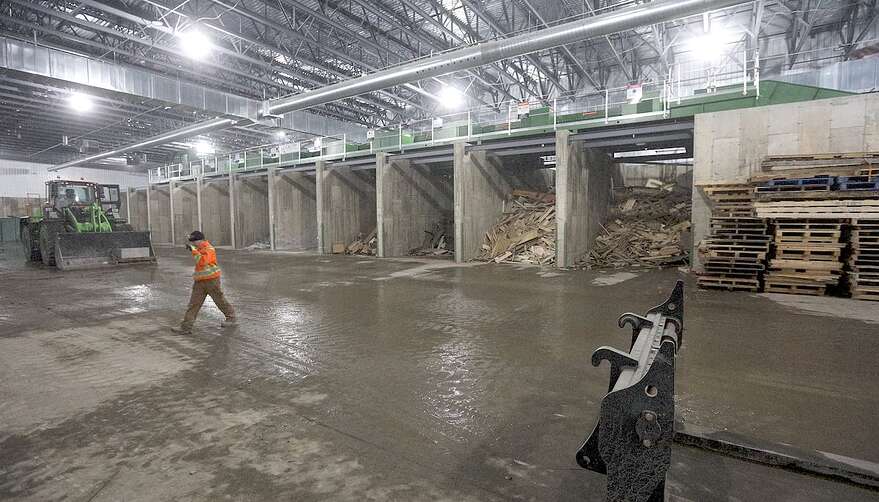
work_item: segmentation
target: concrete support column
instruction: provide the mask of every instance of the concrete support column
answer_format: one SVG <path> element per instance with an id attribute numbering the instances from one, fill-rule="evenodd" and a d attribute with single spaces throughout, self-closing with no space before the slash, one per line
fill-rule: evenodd
<path id="1" fill-rule="evenodd" d="M 198 229 L 204 233 L 202 210 L 202 179 L 201 175 L 196 177 L 196 195 L 197 215 L 197 219 Z"/>
<path id="2" fill-rule="evenodd" d="M 459 263 L 466 262 L 478 256 L 485 234 L 496 224 L 504 209 L 504 203 L 513 190 L 503 171 L 501 159 L 485 151 L 467 152 L 465 143 L 455 143 L 454 148 L 454 206 L 455 240 L 455 260 Z"/>
<path id="3" fill-rule="evenodd" d="M 557 253 L 557 267 L 569 267 L 574 265 L 578 258 L 587 253 L 601 231 L 601 226 L 607 218 L 608 210 L 612 200 L 612 179 L 615 166 L 611 159 L 601 151 L 586 149 L 580 141 L 571 142 L 569 130 L 557 131 L 556 142 L 556 193 Z"/>
<path id="4" fill-rule="evenodd" d="M 175 191 L 174 181 L 169 181 L 169 195 L 170 225 L 171 243 L 172 245 L 176 244 L 175 227 L 175 221 L 174 198 L 174 189 Z"/>
<path id="5" fill-rule="evenodd" d="M 132 188 L 129 187 L 126 192 L 126 221 L 127 221 L 130 226 L 131 224 L 131 198 Z"/>
<path id="6" fill-rule="evenodd" d="M 385 205 L 389 202 L 390 197 L 385 195 L 386 191 L 384 186 L 387 175 L 386 171 L 391 167 L 387 153 L 379 152 L 376 156 L 376 208 L 377 242 L 377 257 L 386 257 L 385 246 Z"/>
<path id="7" fill-rule="evenodd" d="M 271 250 L 276 250 L 276 236 L 275 219 L 275 202 L 276 168 L 267 168 L 268 209 L 269 241 Z"/>
<path id="8" fill-rule="evenodd" d="M 327 184 L 325 180 L 326 176 L 326 161 L 316 161 L 316 188 L 315 192 L 316 200 L 316 212 L 317 230 L 318 252 L 321 254 L 327 254 L 326 236 L 326 232 L 325 228 L 326 224 L 326 215 L 328 208 L 325 207 L 326 202 L 325 192 Z"/>
<path id="9" fill-rule="evenodd" d="M 379 257 L 406 256 L 410 249 L 418 247 L 422 244 L 426 231 L 430 230 L 438 223 L 452 215 L 453 209 L 453 189 L 449 186 L 447 181 L 431 173 L 426 166 L 418 165 L 407 159 L 395 159 L 381 152 L 377 155 L 376 174 L 376 192 L 378 248 L 377 253 Z"/>
<path id="10" fill-rule="evenodd" d="M 235 184 L 235 175 L 230 172 L 229 175 L 229 199 L 230 221 L 230 235 L 231 245 L 233 249 L 237 248 L 236 231 L 236 212 L 237 208 Z"/>
<path id="11" fill-rule="evenodd" d="M 147 231 L 152 232 L 151 216 L 151 212 L 150 208 L 151 204 L 151 196 L 150 196 L 152 189 L 152 185 L 148 184 L 146 190 L 146 223 Z"/>

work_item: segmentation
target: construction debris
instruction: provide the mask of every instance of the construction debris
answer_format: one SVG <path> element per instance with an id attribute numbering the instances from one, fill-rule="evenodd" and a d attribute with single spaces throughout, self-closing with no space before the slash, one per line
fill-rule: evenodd
<path id="1" fill-rule="evenodd" d="M 377 252 L 377 230 L 373 229 L 370 233 L 365 235 L 362 233 L 358 234 L 358 237 L 344 250 L 345 254 L 354 255 L 358 255 L 375 256 Z"/>
<path id="2" fill-rule="evenodd" d="M 608 224 L 603 227 L 604 232 L 596 240 L 589 254 L 581 259 L 577 265 L 588 269 L 601 268 L 660 267 L 680 264 L 688 261 L 688 251 L 682 242 L 682 234 L 689 230 L 691 206 L 689 194 L 685 191 L 661 183 L 655 188 L 629 188 L 617 189 L 614 194 L 617 204 L 610 211 Z"/>
<path id="3" fill-rule="evenodd" d="M 454 254 L 454 225 L 451 219 L 446 218 L 439 222 L 435 223 L 434 227 L 430 230 L 425 232 L 424 240 L 421 246 L 410 250 L 408 255 L 419 256 L 442 256 Z"/>
<path id="4" fill-rule="evenodd" d="M 252 251 L 255 250 L 262 250 L 271 249 L 271 244 L 267 241 L 257 241 L 243 248 L 243 249 Z"/>
<path id="5" fill-rule="evenodd" d="M 499 223 L 486 234 L 481 253 L 476 259 L 482 261 L 493 261 L 497 263 L 525 263 L 541 265 L 553 265 L 556 259 L 555 195 L 536 192 L 514 191 L 512 200 L 508 203 Z"/>

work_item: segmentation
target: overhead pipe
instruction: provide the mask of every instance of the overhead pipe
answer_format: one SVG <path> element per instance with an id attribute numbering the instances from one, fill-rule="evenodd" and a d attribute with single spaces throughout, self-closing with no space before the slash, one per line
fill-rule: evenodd
<path id="1" fill-rule="evenodd" d="M 608 35 L 640 26 L 649 25 L 751 2 L 753 0 L 667 0 L 647 3 L 586 19 L 577 20 L 535 32 L 530 32 L 504 39 L 489 41 L 470 47 L 452 51 L 328 86 L 294 95 L 265 101 L 263 105 L 263 115 L 272 116 L 308 108 L 388 87 L 463 70 L 595 37 Z"/>
<path id="2" fill-rule="evenodd" d="M 48 171 L 55 171 L 119 155 L 130 151 L 144 149 L 163 144 L 173 142 L 186 137 L 193 136 L 227 128 L 239 122 L 239 119 L 223 118 L 215 118 L 147 139 L 140 142 L 115 149 L 50 167 Z"/>
<path id="3" fill-rule="evenodd" d="M 301 110 L 382 89 L 475 67 L 595 37 L 608 35 L 641 26 L 655 24 L 747 3 L 754 0 L 660 0 L 585 19 L 580 19 L 538 31 L 525 33 L 508 38 L 485 42 L 469 47 L 455 50 L 402 65 L 287 97 L 263 101 L 261 116 L 267 118 L 276 117 L 288 112 Z M 193 131 L 193 125 L 127 147 L 54 166 L 50 170 L 58 170 L 126 152 L 180 139 L 207 131 Z M 215 120 L 203 123 L 213 124 L 210 130 L 220 129 Z"/>

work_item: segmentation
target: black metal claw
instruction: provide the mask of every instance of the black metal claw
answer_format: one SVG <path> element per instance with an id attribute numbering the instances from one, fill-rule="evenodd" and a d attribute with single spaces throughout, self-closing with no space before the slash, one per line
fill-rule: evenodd
<path id="1" fill-rule="evenodd" d="M 596 367 L 600 365 L 601 361 L 606 360 L 610 363 L 611 367 L 610 380 L 608 392 L 611 392 L 617 381 L 623 368 L 628 367 L 637 367 L 639 362 L 627 353 L 611 347 L 600 347 L 593 352 L 592 359 L 592 364 Z"/>
<path id="2" fill-rule="evenodd" d="M 624 328 L 628 323 L 632 328 L 632 333 L 630 349 L 633 347 L 642 328 L 647 327 L 653 327 L 653 322 L 645 317 L 632 313 L 623 313 L 618 320 L 618 324 L 620 328 Z"/>

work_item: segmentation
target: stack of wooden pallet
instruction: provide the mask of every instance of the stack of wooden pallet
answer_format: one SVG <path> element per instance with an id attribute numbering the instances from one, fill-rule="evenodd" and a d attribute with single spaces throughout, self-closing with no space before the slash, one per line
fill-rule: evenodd
<path id="1" fill-rule="evenodd" d="M 735 184 L 703 184 L 699 186 L 706 195 L 712 201 L 712 214 L 719 217 L 749 217 L 753 216 L 754 186 L 750 184 L 737 183 Z"/>
<path id="2" fill-rule="evenodd" d="M 792 219 L 852 219 L 879 218 L 879 199 L 875 198 L 877 194 L 869 192 L 860 192 L 871 198 L 853 199 L 800 200 L 762 202 L 758 201 L 754 203 L 756 215 L 761 218 Z M 847 197 L 852 197 L 847 192 L 829 192 L 838 193 Z"/>
<path id="3" fill-rule="evenodd" d="M 879 218 L 875 219 L 858 219 L 852 221 L 851 241 L 852 253 L 849 261 L 850 271 L 849 275 L 852 297 L 858 299 L 879 301 Z"/>
<path id="4" fill-rule="evenodd" d="M 702 257 L 704 271 L 698 278 L 698 285 L 703 288 L 748 291 L 758 292 L 761 287 L 761 280 L 769 247 L 770 238 L 765 220 L 749 217 L 714 217 L 710 223 L 710 235 L 701 242 L 699 251 Z"/>
<path id="5" fill-rule="evenodd" d="M 765 291 L 770 292 L 816 295 L 824 295 L 828 287 L 838 285 L 842 271 L 841 255 L 846 245 L 840 242 L 843 222 L 836 220 L 784 219 L 775 221 L 774 226 L 775 257 L 769 261 L 769 270 L 765 277 Z"/>

